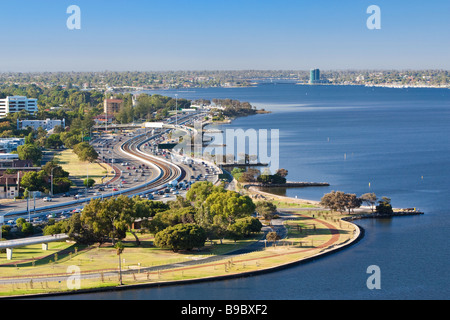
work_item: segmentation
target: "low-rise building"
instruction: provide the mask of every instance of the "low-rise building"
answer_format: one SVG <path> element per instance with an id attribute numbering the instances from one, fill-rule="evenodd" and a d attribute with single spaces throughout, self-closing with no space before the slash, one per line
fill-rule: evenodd
<path id="1" fill-rule="evenodd" d="M 30 99 L 24 96 L 9 96 L 4 99 L 0 99 L 0 118 L 4 117 L 10 113 L 15 113 L 19 112 L 23 110 L 29 113 L 36 113 L 38 110 L 38 106 L 37 99 Z"/>
<path id="2" fill-rule="evenodd" d="M 19 195 L 18 175 L 16 174 L 6 174 L 2 176 L 0 176 L 0 199 L 13 199 L 17 196 Z"/>
<path id="3" fill-rule="evenodd" d="M 40 127 L 47 131 L 53 130 L 56 126 L 60 126 L 64 128 L 65 126 L 65 119 L 59 120 L 53 120 L 49 119 L 43 120 L 19 120 L 18 118 L 17 123 L 17 129 L 19 130 L 24 129 L 28 127 L 30 127 L 36 130 Z"/>
<path id="4" fill-rule="evenodd" d="M 1 139 L 0 140 L 0 153 L 4 154 L 8 154 L 12 152 L 12 151 L 16 151 L 18 146 L 24 145 L 26 139 L 22 138 L 3 138 Z M 18 155 L 13 155 L 16 156 Z"/>
<path id="5" fill-rule="evenodd" d="M 93 117 L 93 119 L 96 124 L 96 125 L 100 125 L 105 124 L 105 121 L 107 121 L 107 124 L 112 124 L 115 119 L 115 118 L 113 115 L 109 114 L 107 116 L 104 114 L 100 114 L 100 115 Z"/>

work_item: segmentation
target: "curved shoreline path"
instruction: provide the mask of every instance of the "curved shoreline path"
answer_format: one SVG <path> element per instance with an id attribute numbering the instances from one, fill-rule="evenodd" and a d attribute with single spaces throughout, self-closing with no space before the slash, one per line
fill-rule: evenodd
<path id="1" fill-rule="evenodd" d="M 306 262 L 353 243 L 359 236 L 359 228 L 352 223 L 342 221 L 340 222 L 355 228 L 343 229 L 338 229 L 336 225 L 323 219 L 286 209 L 281 212 L 282 219 L 274 219 L 271 227 L 265 227 L 264 233 L 275 230 L 283 237 L 276 246 L 264 241 L 264 236 L 258 241 L 248 246 L 229 253 L 205 258 L 158 266 L 141 268 L 132 270 L 122 270 L 125 286 L 112 286 L 105 288 L 82 289 L 78 292 L 58 292 L 53 294 L 78 293 L 85 293 L 91 290 L 113 290 L 129 288 L 187 284 L 199 281 L 213 281 L 248 276 L 275 271 L 279 269 Z M 286 238 L 289 234 L 286 227 L 287 223 L 300 221 L 302 224 L 315 225 L 321 234 L 322 240 L 315 240 L 315 246 L 307 239 L 304 244 L 291 244 L 292 239 Z M 62 283 L 68 280 L 69 274 L 43 274 L 38 276 L 29 277 L 25 276 L 19 277 L 0 277 L 0 285 L 27 283 L 32 279 L 33 283 L 46 282 L 57 282 Z M 107 270 L 92 270 L 81 274 L 81 279 L 93 279 L 103 277 L 117 277 L 118 273 L 117 268 Z M 353 234 L 349 237 L 344 234 L 351 230 Z M 313 229 L 309 228 L 308 236 L 313 234 Z"/>

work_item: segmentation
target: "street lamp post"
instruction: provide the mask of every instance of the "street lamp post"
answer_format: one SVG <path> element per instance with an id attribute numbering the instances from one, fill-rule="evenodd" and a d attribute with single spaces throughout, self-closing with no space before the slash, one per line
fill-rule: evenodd
<path id="1" fill-rule="evenodd" d="M 53 191 L 53 170 L 57 168 L 55 167 L 54 166 L 51 170 L 51 196 L 52 198 L 54 194 Z"/>

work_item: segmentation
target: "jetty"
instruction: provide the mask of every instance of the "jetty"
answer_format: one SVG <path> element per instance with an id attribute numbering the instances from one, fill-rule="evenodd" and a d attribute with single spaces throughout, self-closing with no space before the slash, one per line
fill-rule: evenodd
<path id="1" fill-rule="evenodd" d="M 342 218 L 342 220 L 348 221 L 352 221 L 362 219 L 385 219 L 395 217 L 402 217 L 419 215 L 423 215 L 425 213 L 424 212 L 416 210 L 415 208 L 413 209 L 410 208 L 406 209 L 400 209 L 396 210 L 392 213 L 385 213 L 383 214 L 375 212 L 371 213 L 360 214 L 356 214 L 351 216 Z"/>

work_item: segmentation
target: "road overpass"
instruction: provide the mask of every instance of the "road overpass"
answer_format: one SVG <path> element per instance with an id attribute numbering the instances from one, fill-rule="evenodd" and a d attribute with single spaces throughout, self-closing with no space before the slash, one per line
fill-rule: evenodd
<path id="1" fill-rule="evenodd" d="M 42 250 L 47 252 L 48 248 L 48 243 L 54 242 L 58 242 L 67 240 L 70 238 L 65 234 L 57 234 L 55 235 L 45 236 L 25 238 L 21 239 L 5 241 L 0 241 L 0 249 L 6 249 L 7 257 L 8 260 L 12 260 L 13 252 L 13 248 L 29 246 L 29 245 L 42 244 Z"/>

